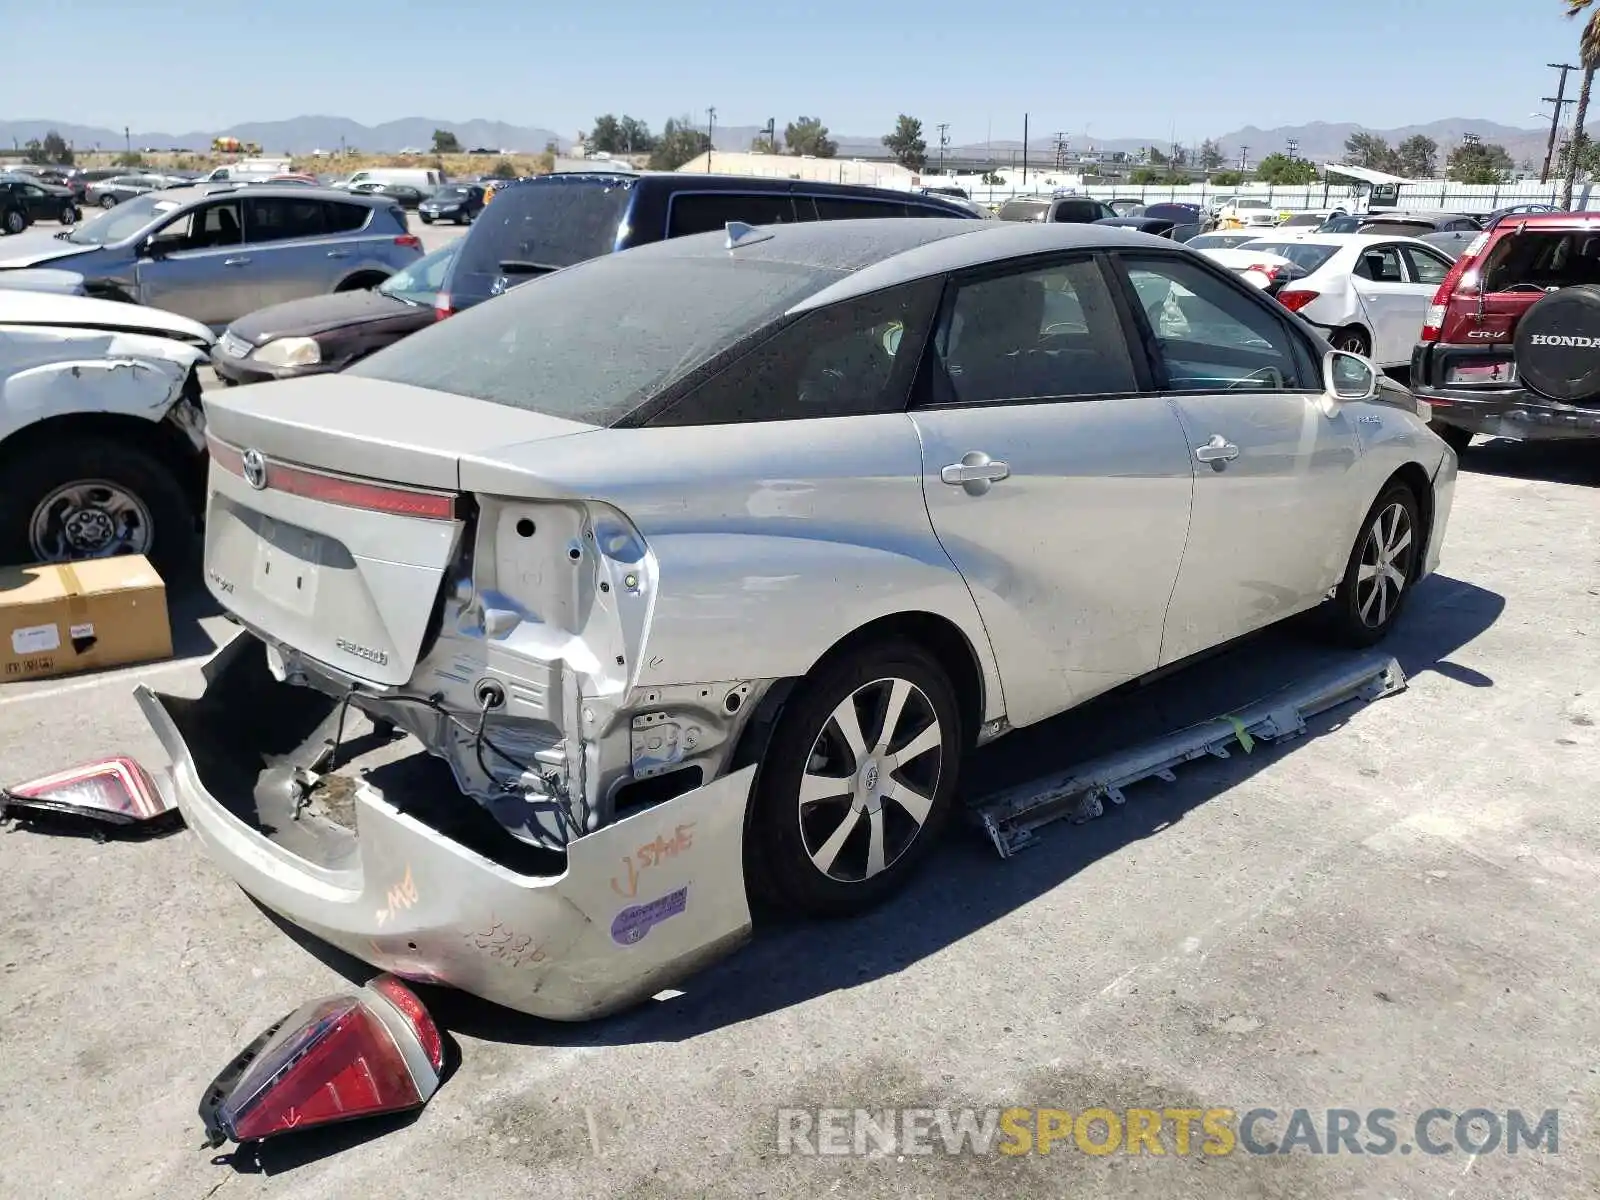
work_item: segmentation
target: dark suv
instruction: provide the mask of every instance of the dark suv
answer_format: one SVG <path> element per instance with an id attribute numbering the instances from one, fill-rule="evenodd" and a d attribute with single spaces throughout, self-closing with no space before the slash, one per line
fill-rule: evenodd
<path id="1" fill-rule="evenodd" d="M 443 316 L 493 297 L 525 280 L 598 256 L 665 239 L 724 229 L 729 222 L 764 225 L 820 220 L 905 217 L 978 218 L 971 210 L 936 196 L 849 185 L 774 178 L 668 173 L 628 174 L 599 172 L 553 174 L 512 181 L 497 188 L 474 220 L 435 304 Z"/>
<path id="2" fill-rule="evenodd" d="M 1500 219 L 1468 245 L 1437 289 L 1412 356 L 1411 385 L 1416 394 L 1432 406 L 1434 429 L 1460 453 L 1477 433 L 1525 440 L 1600 437 L 1600 213 L 1514 214 Z"/>

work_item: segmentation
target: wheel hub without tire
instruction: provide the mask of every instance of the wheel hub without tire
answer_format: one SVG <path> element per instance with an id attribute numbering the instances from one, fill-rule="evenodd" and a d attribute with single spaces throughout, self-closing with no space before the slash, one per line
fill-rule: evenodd
<path id="1" fill-rule="evenodd" d="M 42 561 L 56 561 L 148 552 L 151 543 L 152 519 L 142 500 L 116 485 L 103 481 L 78 481 L 56 489 L 36 506 L 29 528 L 31 549 Z"/>
<path id="2" fill-rule="evenodd" d="M 927 694 L 906 679 L 875 680 L 856 689 L 836 707 L 817 736 L 800 784 L 798 815 L 803 845 L 815 868 L 836 882 L 863 882 L 881 873 L 903 856 L 921 832 L 931 810 L 943 766 L 943 730 Z"/>

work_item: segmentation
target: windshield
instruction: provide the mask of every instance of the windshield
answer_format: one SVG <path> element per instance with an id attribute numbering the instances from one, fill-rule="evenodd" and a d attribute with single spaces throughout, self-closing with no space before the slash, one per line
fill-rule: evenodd
<path id="1" fill-rule="evenodd" d="M 154 193 L 148 193 L 130 199 L 73 228 L 66 240 L 74 244 L 100 246 L 122 241 L 132 236 L 161 217 L 182 207 L 180 201 Z"/>
<path id="2" fill-rule="evenodd" d="M 1314 272 L 1331 259 L 1339 247 L 1298 242 L 1274 242 L 1263 240 L 1255 240 L 1246 244 L 1243 248 L 1288 259 L 1308 274 Z"/>
<path id="3" fill-rule="evenodd" d="M 420 306 L 432 306 L 459 248 L 458 241 L 429 254 L 390 276 L 375 289 L 381 294 Z"/>
<path id="4" fill-rule="evenodd" d="M 792 305 L 841 277 L 842 271 L 767 261 L 620 254 L 608 255 L 528 283 L 383 349 L 348 370 L 350 374 L 450 393 L 596 425 L 609 425 L 747 334 L 775 321 Z"/>
<path id="5" fill-rule="evenodd" d="M 632 180 L 584 180 L 580 182 L 534 182 L 512 186 L 496 192 L 494 202 L 478 215 L 464 241 L 451 288 L 453 294 L 482 298 L 529 278 L 536 268 L 562 268 L 612 252 L 633 194 Z"/>
<path id="6" fill-rule="evenodd" d="M 470 189 L 465 186 L 454 185 L 437 188 L 432 197 L 437 200 L 464 199 L 469 195 Z"/>

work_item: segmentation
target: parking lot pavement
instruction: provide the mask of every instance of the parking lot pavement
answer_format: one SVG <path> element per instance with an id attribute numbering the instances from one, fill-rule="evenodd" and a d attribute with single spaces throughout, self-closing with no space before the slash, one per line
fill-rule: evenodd
<path id="1" fill-rule="evenodd" d="M 1475 450 L 1461 479 L 1441 576 L 1423 585 L 1391 646 L 1411 678 L 1402 695 L 1317 719 L 1304 739 L 1181 768 L 1177 782 L 1142 784 L 1098 822 L 1046 829 L 1042 844 L 1005 863 L 971 833 L 957 832 L 909 892 L 865 920 L 765 928 L 752 945 L 640 1011 L 584 1027 L 543 1024 L 446 992 L 423 993 L 458 1048 L 460 1065 L 417 1119 L 306 1135 L 248 1155 L 201 1151 L 195 1107 L 205 1083 L 252 1035 L 301 1001 L 342 986 L 359 968 L 280 929 L 212 868 L 189 835 L 107 845 L 22 831 L 1 832 L 0 1177 L 14 1196 L 777 1196 L 1542 1197 L 1593 1195 L 1600 1172 L 1594 1115 L 1599 1098 L 1600 788 L 1600 463 L 1567 447 Z M 1402 1145 L 1425 1109 L 1560 1110 L 1558 1152 L 1260 1156 L 1179 1154 L 1086 1156 L 1068 1138 L 1043 1155 L 808 1157 L 777 1153 L 777 1107 L 883 1108 L 894 1105 L 1276 1109 L 1257 1140 L 1282 1139 L 1290 1110 L 1393 1108 Z M 1077 754 L 1226 709 L 1326 658 L 1292 631 L 1274 631 L 1213 661 L 996 744 L 970 766 L 972 787 L 1023 777 Z M 112 750 L 158 753 L 126 693 L 136 675 L 181 692 L 199 685 L 192 662 L 0 694 L 5 774 L 19 778 Z"/>

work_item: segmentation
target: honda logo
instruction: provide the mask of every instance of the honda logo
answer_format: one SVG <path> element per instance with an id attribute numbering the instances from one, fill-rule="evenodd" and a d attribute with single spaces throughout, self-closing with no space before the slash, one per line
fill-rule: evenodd
<path id="1" fill-rule="evenodd" d="M 265 458 L 257 449 L 247 449 L 241 455 L 241 465 L 243 476 L 253 489 L 261 490 L 267 486 L 267 470 Z"/>
<path id="2" fill-rule="evenodd" d="M 1530 339 L 1530 343 L 1534 345 L 1546 345 L 1582 348 L 1593 348 L 1600 347 L 1600 338 L 1563 335 L 1533 335 Z"/>

